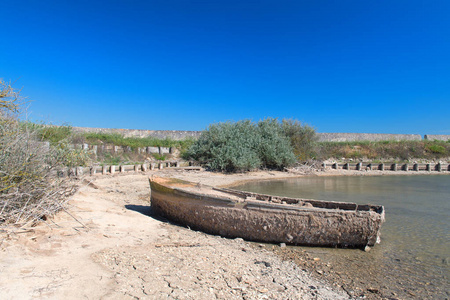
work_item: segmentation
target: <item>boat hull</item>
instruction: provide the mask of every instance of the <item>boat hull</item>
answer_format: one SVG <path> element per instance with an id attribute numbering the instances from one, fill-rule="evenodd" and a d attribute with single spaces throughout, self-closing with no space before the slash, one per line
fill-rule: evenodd
<path id="1" fill-rule="evenodd" d="M 162 183 L 155 180 L 150 180 L 151 190 L 151 205 L 154 212 L 176 222 L 186 225 L 194 229 L 221 236 L 231 238 L 239 237 L 247 240 L 274 243 L 285 243 L 299 245 L 334 247 L 359 247 L 372 246 L 379 241 L 379 231 L 384 219 L 384 211 L 362 210 L 322 209 L 291 205 L 258 200 L 236 200 L 221 196 L 202 194 L 199 187 L 199 193 L 174 187 L 166 182 Z M 184 184 L 189 184 L 192 188 L 192 183 L 184 182 Z"/>

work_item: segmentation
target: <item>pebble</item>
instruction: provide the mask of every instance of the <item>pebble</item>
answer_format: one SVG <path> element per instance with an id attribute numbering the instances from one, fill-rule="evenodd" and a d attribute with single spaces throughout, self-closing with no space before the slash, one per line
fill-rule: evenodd
<path id="1" fill-rule="evenodd" d="M 128 295 L 135 298 L 182 299 L 247 299 L 347 299 L 346 295 L 341 292 L 336 291 L 308 276 L 291 261 L 283 261 L 271 252 L 263 251 L 258 246 L 252 247 L 241 239 L 231 240 L 208 235 L 167 224 L 165 226 L 171 238 L 161 237 L 154 243 L 145 247 L 120 249 L 108 249 L 97 253 L 94 259 L 108 268 L 116 274 L 115 279 L 114 292 Z M 286 247 L 286 243 L 281 243 L 279 247 Z M 197 247 L 188 247 L 195 244 Z"/>

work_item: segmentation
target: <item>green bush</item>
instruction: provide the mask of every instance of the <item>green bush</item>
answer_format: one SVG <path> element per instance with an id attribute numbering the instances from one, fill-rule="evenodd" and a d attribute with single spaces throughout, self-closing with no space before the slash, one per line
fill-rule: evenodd
<path id="1" fill-rule="evenodd" d="M 426 147 L 426 149 L 432 153 L 439 154 L 446 154 L 446 151 L 447 153 L 450 152 L 445 150 L 448 150 L 443 146 L 445 145 L 435 144 L 431 144 Z"/>
<path id="2" fill-rule="evenodd" d="M 275 169 L 278 168 L 282 168 L 293 164 L 296 160 L 291 142 L 288 136 L 286 135 L 283 126 L 275 119 L 269 118 L 261 121 L 257 124 L 258 133 L 260 136 L 260 140 L 257 147 L 259 156 L 263 164 L 263 167 Z"/>
<path id="3" fill-rule="evenodd" d="M 362 141 L 360 142 L 323 142 L 319 143 L 320 153 L 322 159 L 334 158 L 375 159 L 382 161 L 388 159 L 392 159 L 400 161 L 408 161 L 412 159 L 438 159 L 450 157 L 450 144 L 442 141 L 380 141 L 374 142 Z"/>
<path id="4" fill-rule="evenodd" d="M 253 123 L 247 120 L 234 123 L 229 122 L 223 123 L 213 124 L 205 131 L 203 131 L 197 142 L 193 144 L 187 153 L 188 157 L 197 161 L 201 164 L 213 170 L 234 171 L 241 171 L 255 169 L 261 166 L 261 161 L 257 155 L 256 146 L 259 137 L 256 133 L 256 129 Z"/>
<path id="5" fill-rule="evenodd" d="M 307 125 L 302 125 L 298 120 L 286 119 L 282 119 L 282 128 L 285 135 L 290 139 L 293 150 L 296 157 L 298 161 L 306 161 L 313 158 L 317 155 L 317 136 L 315 130 L 311 127 Z"/>
<path id="6" fill-rule="evenodd" d="M 248 120 L 239 121 L 234 123 L 230 122 L 220 123 L 210 125 L 208 129 L 202 132 L 201 136 L 189 149 L 186 156 L 197 161 L 213 170 L 232 172 L 247 171 L 257 169 L 262 167 L 271 168 L 282 168 L 290 165 L 294 163 L 295 159 L 289 139 L 284 134 L 281 125 L 276 119 L 266 119 L 256 124 Z"/>
<path id="7" fill-rule="evenodd" d="M 183 151 L 187 149 L 194 143 L 194 139 L 190 138 L 182 140 L 173 140 L 168 138 L 162 139 L 155 138 L 151 137 L 124 137 L 123 135 L 115 133 L 85 133 L 78 137 L 78 138 L 87 143 L 92 144 L 112 144 L 118 146 L 127 146 L 136 149 L 140 147 L 147 147 L 151 146 L 156 147 L 175 147 Z"/>
<path id="8" fill-rule="evenodd" d="M 73 134 L 72 127 L 68 125 L 57 126 L 55 125 L 50 125 L 35 123 L 28 121 L 23 121 L 19 123 L 22 129 L 22 130 L 26 130 L 30 132 L 35 132 L 38 139 L 42 141 L 47 141 L 54 145 L 55 145 L 63 141 L 68 141 L 73 138 Z"/>

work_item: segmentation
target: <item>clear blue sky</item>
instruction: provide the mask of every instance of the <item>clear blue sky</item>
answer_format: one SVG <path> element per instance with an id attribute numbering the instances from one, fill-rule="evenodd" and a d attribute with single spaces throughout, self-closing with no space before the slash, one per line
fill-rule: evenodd
<path id="1" fill-rule="evenodd" d="M 232 120 L 251 119 L 255 121 L 268 117 L 293 118 L 309 124 L 321 132 L 401 133 L 422 134 L 450 134 L 450 1 L 446 0 L 309 1 L 233 1 L 110 0 L 44 1 L 0 0 L 0 77 L 13 82 L 32 103 L 30 119 L 81 126 L 142 129 L 203 130 L 211 123 Z"/>

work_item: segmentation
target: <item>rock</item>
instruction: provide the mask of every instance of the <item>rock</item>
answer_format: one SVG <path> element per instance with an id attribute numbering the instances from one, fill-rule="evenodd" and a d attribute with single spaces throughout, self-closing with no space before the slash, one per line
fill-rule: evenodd
<path id="1" fill-rule="evenodd" d="M 372 249 L 368 246 L 365 246 L 364 251 L 366 252 L 368 252 Z"/>
<path id="2" fill-rule="evenodd" d="M 286 244 L 284 243 L 280 243 L 280 248 L 285 248 L 286 246 Z"/>
<path id="3" fill-rule="evenodd" d="M 288 242 L 289 240 L 289 242 L 293 240 L 293 236 L 289 234 L 287 234 L 287 237 L 286 235 Z"/>

